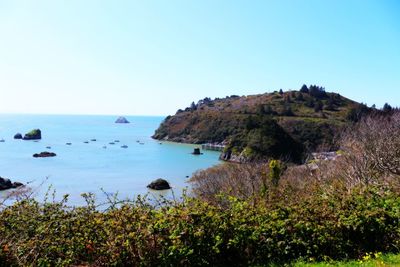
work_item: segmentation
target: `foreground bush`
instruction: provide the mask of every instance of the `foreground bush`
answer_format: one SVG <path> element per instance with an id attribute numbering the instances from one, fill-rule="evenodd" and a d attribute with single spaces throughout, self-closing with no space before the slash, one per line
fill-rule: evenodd
<path id="1" fill-rule="evenodd" d="M 388 189 L 370 187 L 366 189 L 357 188 L 339 197 L 329 196 L 319 192 L 302 201 L 288 205 L 282 200 L 273 204 L 260 201 L 251 203 L 231 197 L 224 207 L 207 203 L 202 200 L 187 198 L 180 202 L 156 207 L 148 204 L 140 199 L 134 202 L 122 204 L 118 207 L 112 206 L 107 210 L 101 212 L 97 210 L 91 196 L 86 196 L 89 205 L 82 207 L 68 208 L 65 202 L 41 204 L 31 199 L 24 200 L 2 209 L 0 213 L 0 261 L 3 266 L 55 265 L 124 266 L 229 266 L 265 265 L 272 263 L 288 263 L 298 259 L 322 260 L 348 258 L 357 258 L 369 252 L 397 252 L 400 244 L 400 196 Z"/>

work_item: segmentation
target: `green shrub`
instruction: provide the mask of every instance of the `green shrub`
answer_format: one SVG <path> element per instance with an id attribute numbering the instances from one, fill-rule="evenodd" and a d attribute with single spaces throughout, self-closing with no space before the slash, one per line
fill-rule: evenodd
<path id="1" fill-rule="evenodd" d="M 328 197 L 321 192 L 299 202 L 293 202 L 286 204 L 282 201 L 271 202 L 267 205 L 263 202 L 252 203 L 231 197 L 226 198 L 228 205 L 223 207 L 197 199 L 187 198 L 180 202 L 157 207 L 148 204 L 142 199 L 112 207 L 102 212 L 96 210 L 95 205 L 90 196 L 86 196 L 89 200 L 87 206 L 71 208 L 66 206 L 66 202 L 42 204 L 30 199 L 22 201 L 0 211 L 0 258 L 3 265 L 44 266 L 90 265 L 139 266 L 234 266 L 263 265 L 274 263 L 289 263 L 297 259 L 314 258 L 318 260 L 349 258 L 357 258 L 372 251 L 396 252 L 400 244 L 400 197 L 389 190 L 382 191 L 382 188 L 354 189 L 350 194 L 340 194 Z"/>

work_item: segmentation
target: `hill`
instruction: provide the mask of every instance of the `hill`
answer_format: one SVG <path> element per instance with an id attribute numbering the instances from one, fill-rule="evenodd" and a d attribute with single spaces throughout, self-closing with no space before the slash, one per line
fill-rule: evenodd
<path id="1" fill-rule="evenodd" d="M 235 156 L 237 161 L 244 161 L 268 157 L 289 159 L 293 161 L 301 161 L 307 153 L 312 152 L 323 146 L 327 149 L 334 147 L 334 139 L 338 132 L 351 122 L 356 121 L 364 114 L 373 110 L 364 105 L 335 93 L 327 93 L 323 87 L 313 85 L 309 87 L 304 85 L 299 91 L 284 91 L 245 96 L 234 95 L 215 99 L 205 98 L 195 103 L 183 110 L 178 110 L 175 115 L 167 117 L 153 135 L 155 139 L 197 144 L 206 143 L 221 143 L 226 145 L 223 158 L 228 160 Z"/>

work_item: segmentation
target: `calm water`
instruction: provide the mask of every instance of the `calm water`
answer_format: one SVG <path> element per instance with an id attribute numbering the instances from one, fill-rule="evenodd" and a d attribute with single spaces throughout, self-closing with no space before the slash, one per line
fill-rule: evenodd
<path id="1" fill-rule="evenodd" d="M 189 185 L 186 176 L 191 176 L 194 171 L 218 164 L 219 153 L 205 150 L 202 156 L 191 156 L 194 146 L 190 145 L 156 141 L 150 137 L 163 119 L 162 117 L 150 117 L 126 116 L 131 124 L 115 124 L 115 116 L 9 115 L 0 115 L 0 139 L 5 139 L 5 143 L 0 143 L 0 176 L 25 183 L 38 190 L 37 199 L 41 199 L 51 184 L 55 188 L 59 197 L 67 193 L 70 193 L 70 204 L 83 204 L 80 194 L 84 192 L 93 192 L 101 202 L 105 197 L 101 189 L 109 193 L 118 193 L 121 198 L 130 197 L 148 193 L 146 185 L 156 178 L 161 177 L 167 179 L 171 184 L 176 194 Z M 40 128 L 42 132 L 42 138 L 39 142 L 18 140 L 13 139 L 14 134 L 18 132 L 23 134 L 35 128 Z M 32 155 L 44 151 L 54 151 L 58 156 L 51 158 L 33 158 Z M 115 140 L 121 141 L 113 145 L 109 145 Z M 45 184 L 39 188 L 39 184 L 46 180 Z M 73 144 L 70 146 L 66 145 L 67 141 Z M 90 139 L 98 139 L 94 143 Z M 120 147 L 127 144 L 126 149 Z M 90 141 L 88 145 L 83 142 Z M 51 145 L 51 149 L 45 148 Z M 6 194 L 2 192 L 0 196 Z"/>

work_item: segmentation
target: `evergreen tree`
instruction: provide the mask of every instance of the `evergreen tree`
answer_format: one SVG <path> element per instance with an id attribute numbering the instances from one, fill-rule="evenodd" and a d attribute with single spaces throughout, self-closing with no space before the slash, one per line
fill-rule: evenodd
<path id="1" fill-rule="evenodd" d="M 385 103 L 383 107 L 383 112 L 391 112 L 393 108 L 387 103 Z"/>
<path id="2" fill-rule="evenodd" d="M 190 108 L 192 111 L 197 110 L 197 105 L 193 102 L 192 101 Z"/>
<path id="3" fill-rule="evenodd" d="M 309 89 L 308 89 L 307 85 L 303 84 L 303 85 L 300 90 L 301 93 L 309 93 Z"/>

